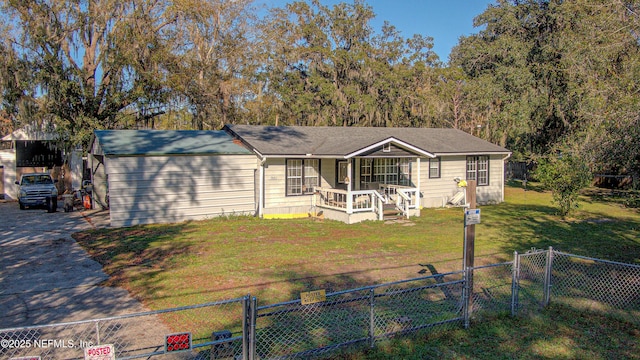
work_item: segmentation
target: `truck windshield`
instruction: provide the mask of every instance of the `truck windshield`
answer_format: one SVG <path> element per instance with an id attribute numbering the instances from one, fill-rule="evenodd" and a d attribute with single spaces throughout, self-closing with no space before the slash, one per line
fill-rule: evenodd
<path id="1" fill-rule="evenodd" d="M 22 185 L 27 185 L 46 184 L 52 184 L 53 182 L 50 176 L 46 175 L 36 175 L 32 176 L 26 176 L 22 178 Z"/>

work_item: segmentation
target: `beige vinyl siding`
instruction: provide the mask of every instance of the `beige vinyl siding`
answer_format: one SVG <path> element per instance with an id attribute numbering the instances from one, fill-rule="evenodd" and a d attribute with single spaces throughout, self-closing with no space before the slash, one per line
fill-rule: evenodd
<path id="1" fill-rule="evenodd" d="M 125 226 L 148 223 L 165 223 L 208 218 L 222 215 L 245 214 L 254 214 L 256 209 L 255 194 L 255 171 L 257 167 L 255 155 L 220 155 L 218 156 L 163 156 L 131 157 L 110 157 L 105 160 L 109 186 L 111 222 L 112 226 Z"/>
<path id="2" fill-rule="evenodd" d="M 446 205 L 447 201 L 460 190 L 453 178 L 459 177 L 462 179 L 466 179 L 466 156 L 442 156 L 440 166 L 441 178 L 429 178 L 429 160 L 425 158 L 421 159 L 421 181 L 422 203 L 422 207 L 440 207 Z M 504 155 L 491 155 L 489 167 L 490 177 L 488 186 L 477 186 L 477 202 L 482 203 L 497 203 L 502 201 L 502 189 L 504 180 L 502 174 L 504 163 L 503 159 Z"/>
<path id="3" fill-rule="evenodd" d="M 456 176 L 464 179 L 465 176 L 466 156 L 444 156 L 440 158 L 440 178 L 429 178 L 429 159 L 421 158 L 421 181 L 422 203 L 422 207 L 442 207 L 456 192 L 460 190 L 457 186 L 457 183 L 453 180 Z"/>
<path id="4" fill-rule="evenodd" d="M 503 201 L 504 171 L 504 156 L 500 155 L 492 155 L 489 159 L 489 172 L 490 180 L 488 186 L 479 186 L 477 189 L 477 203 L 499 203 Z"/>
<path id="5" fill-rule="evenodd" d="M 428 170 L 428 165 L 426 169 L 425 170 L 424 164 L 420 163 L 419 165 L 418 162 L 422 159 L 418 158 L 413 158 L 410 165 L 411 167 L 411 182 L 410 186 L 413 187 L 417 188 L 419 185 L 422 179 L 420 178 L 422 173 L 426 170 L 427 172 Z"/>
<path id="6" fill-rule="evenodd" d="M 265 214 L 287 214 L 304 213 L 310 211 L 313 200 L 313 194 L 297 195 L 286 196 L 286 160 L 281 157 L 276 159 L 268 159 L 265 164 L 264 209 Z M 320 175 L 321 187 L 333 187 L 335 180 L 335 159 L 320 159 Z M 290 158 L 294 160 L 299 158 Z"/>

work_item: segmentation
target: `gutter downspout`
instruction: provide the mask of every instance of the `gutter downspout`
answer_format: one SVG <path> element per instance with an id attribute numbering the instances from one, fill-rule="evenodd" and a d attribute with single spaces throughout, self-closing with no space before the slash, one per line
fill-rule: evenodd
<path id="1" fill-rule="evenodd" d="M 503 158 L 502 171 L 501 169 L 502 174 L 501 191 L 501 202 L 504 202 L 505 182 L 506 181 L 505 176 L 505 161 L 509 158 L 511 157 L 511 153 L 509 153 Z"/>
<path id="2" fill-rule="evenodd" d="M 257 215 L 259 218 L 263 218 L 264 208 L 264 199 L 265 177 L 265 164 L 267 159 L 265 156 L 255 149 L 251 149 L 257 157 L 258 161 L 258 172 L 259 170 L 258 178 L 259 176 L 258 185 L 258 204 Z"/>

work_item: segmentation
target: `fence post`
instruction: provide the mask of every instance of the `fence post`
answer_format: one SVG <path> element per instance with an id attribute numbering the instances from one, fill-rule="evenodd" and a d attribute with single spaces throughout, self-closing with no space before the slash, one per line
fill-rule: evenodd
<path id="1" fill-rule="evenodd" d="M 518 307 L 519 292 L 520 260 L 520 256 L 517 251 L 514 251 L 514 258 L 512 272 L 512 291 L 511 308 L 511 312 L 512 316 L 516 316 Z"/>
<path id="2" fill-rule="evenodd" d="M 249 315 L 248 320 L 249 318 L 248 331 L 248 359 L 253 360 L 257 358 L 256 353 L 256 341 L 257 343 L 256 334 L 257 310 L 257 297 L 252 297 L 249 306 Z"/>
<path id="3" fill-rule="evenodd" d="M 553 253 L 553 248 L 550 246 L 547 253 L 546 264 L 545 268 L 544 289 L 544 294 L 543 307 L 547 307 L 549 305 L 550 301 L 552 282 L 552 275 Z"/>
<path id="4" fill-rule="evenodd" d="M 464 316 L 465 328 L 469 328 L 469 322 L 470 314 L 473 309 L 473 295 L 474 285 L 473 287 L 474 275 L 473 270 L 475 265 L 474 261 L 475 253 L 475 224 L 467 224 L 467 219 L 465 214 L 464 219 L 464 228 L 463 265 L 465 281 L 466 295 L 464 298 Z M 465 192 L 465 201 L 468 205 L 470 209 L 476 209 L 476 180 L 468 180 Z"/>
<path id="5" fill-rule="evenodd" d="M 370 347 L 374 348 L 375 342 L 375 308 L 374 310 L 375 304 L 375 289 L 371 288 L 369 296 L 370 312 L 369 331 L 369 335 Z"/>
<path id="6" fill-rule="evenodd" d="M 472 283 L 470 277 L 471 272 L 472 274 L 472 268 L 466 268 L 464 271 L 464 283 L 462 295 L 463 297 L 462 302 L 463 300 L 463 308 L 464 328 L 468 329 L 470 325 L 470 306 L 472 306 L 472 302 L 470 299 L 472 293 L 472 289 L 470 287 Z"/>
<path id="7" fill-rule="evenodd" d="M 251 324 L 251 317 L 250 319 L 251 309 L 250 300 L 251 298 L 249 294 L 244 297 L 242 302 L 243 306 L 243 324 L 242 322 L 243 335 L 242 360 L 249 360 L 249 339 L 250 335 L 249 324 Z"/>
<path id="8" fill-rule="evenodd" d="M 99 326 L 100 326 L 99 321 L 97 321 L 95 322 L 96 328 L 96 334 L 97 344 L 95 345 L 101 345 L 100 335 L 100 331 Z"/>

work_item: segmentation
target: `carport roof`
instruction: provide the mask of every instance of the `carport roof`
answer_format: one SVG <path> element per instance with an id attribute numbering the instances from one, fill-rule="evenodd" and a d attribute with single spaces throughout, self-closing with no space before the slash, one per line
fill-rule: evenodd
<path id="1" fill-rule="evenodd" d="M 170 155 L 243 154 L 253 154 L 243 146 L 234 143 L 233 138 L 224 131 L 164 130 L 96 130 L 94 134 L 103 151 L 104 155 L 127 156 L 148 156 L 153 155 L 157 156 Z"/>

